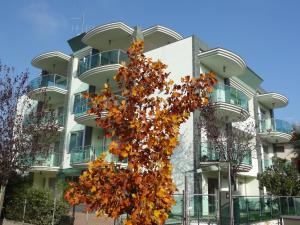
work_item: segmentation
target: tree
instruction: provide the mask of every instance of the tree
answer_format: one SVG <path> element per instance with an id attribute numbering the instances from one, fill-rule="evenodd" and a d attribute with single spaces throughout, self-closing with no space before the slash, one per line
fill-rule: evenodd
<path id="1" fill-rule="evenodd" d="M 105 214 L 113 218 L 117 218 L 123 214 L 127 214 L 126 225 L 146 225 L 163 224 L 167 218 L 172 206 L 176 203 L 171 195 L 177 190 L 171 178 L 172 168 L 170 158 L 178 141 L 180 125 L 186 121 L 194 110 L 208 103 L 208 94 L 212 91 L 212 87 L 216 82 L 215 76 L 212 72 L 198 78 L 184 77 L 181 84 L 174 84 L 172 80 L 168 79 L 169 74 L 165 70 L 167 66 L 160 61 L 153 61 L 143 55 L 143 41 L 135 41 L 128 50 L 129 64 L 120 68 L 114 79 L 122 93 L 122 98 L 118 99 L 113 93 L 109 84 L 105 84 L 104 91 L 98 95 L 87 95 L 91 103 L 90 113 L 97 114 L 96 124 L 107 132 L 107 136 L 113 139 L 109 147 L 109 151 L 121 160 L 128 159 L 127 167 L 122 167 L 106 161 L 104 154 L 90 164 L 88 169 L 80 178 L 78 184 L 73 183 L 65 196 L 71 204 L 77 204 L 82 202 L 87 204 L 87 210 L 96 211 L 98 215 Z"/>
<path id="2" fill-rule="evenodd" d="M 260 187 L 262 190 L 264 186 L 269 194 L 280 196 L 298 196 L 300 193 L 300 180 L 296 168 L 285 159 L 273 157 L 272 160 L 272 165 L 266 169 L 263 173 L 259 174 L 257 178 L 260 182 Z"/>
<path id="3" fill-rule="evenodd" d="M 200 161 L 223 161 L 230 162 L 231 168 L 231 179 L 234 186 L 234 190 L 236 190 L 236 178 L 239 172 L 244 171 L 243 164 L 251 163 L 253 157 L 255 157 L 255 154 L 259 140 L 256 134 L 256 125 L 251 119 L 242 123 L 226 123 L 226 118 L 218 113 L 215 107 L 214 103 L 210 102 L 209 104 L 201 109 L 198 119 L 198 125 L 200 133 L 199 135 L 200 144 L 200 148 L 207 148 L 207 153 L 203 155 L 200 155 Z"/>
<path id="4" fill-rule="evenodd" d="M 21 173 L 29 169 L 36 157 L 41 154 L 47 154 L 49 144 L 56 133 L 58 127 L 55 121 L 53 111 L 46 95 L 46 92 L 42 93 L 42 100 L 38 103 L 31 101 L 28 96 L 30 89 L 28 85 L 28 72 L 24 72 L 20 74 L 16 75 L 13 68 L 0 64 L 0 143 L 0 183 L 1 187 L 0 200 L 0 212 L 1 214 L 5 194 L 6 186 L 9 179 L 15 172 Z"/>

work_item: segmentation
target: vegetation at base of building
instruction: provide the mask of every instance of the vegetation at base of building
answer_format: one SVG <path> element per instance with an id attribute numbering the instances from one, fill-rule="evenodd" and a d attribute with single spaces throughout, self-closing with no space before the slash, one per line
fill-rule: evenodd
<path id="1" fill-rule="evenodd" d="M 0 137 L 0 213 L 1 213 L 8 181 L 13 175 L 17 171 L 21 173 L 27 171 L 33 164 L 38 156 L 47 156 L 49 153 L 49 146 L 57 136 L 59 126 L 55 120 L 54 111 L 51 106 L 49 97 L 46 96 L 46 91 L 42 96 L 38 103 L 34 103 L 29 97 L 31 89 L 28 81 L 29 75 L 27 71 L 16 75 L 14 68 L 4 65 L 0 61 Z"/>
<path id="2" fill-rule="evenodd" d="M 263 173 L 259 174 L 257 178 L 259 180 L 261 190 L 264 186 L 268 193 L 273 195 L 282 196 L 300 196 L 300 179 L 296 168 L 290 163 L 285 159 L 273 157 L 272 160 L 272 165 L 266 169 Z"/>
<path id="3" fill-rule="evenodd" d="M 71 204 L 87 203 L 89 210 L 96 211 L 97 215 L 105 214 L 113 218 L 117 218 L 124 214 L 128 215 L 125 221 L 125 225 L 134 225 L 141 224 L 145 225 L 164 224 L 175 202 L 173 195 L 176 190 L 172 177 L 172 166 L 170 159 L 175 147 L 177 146 L 180 126 L 189 119 L 191 113 L 209 103 L 208 95 L 213 91 L 213 86 L 216 82 L 215 73 L 202 74 L 197 78 L 189 76 L 183 77 L 180 84 L 176 84 L 168 78 L 169 74 L 165 71 L 167 66 L 160 61 L 154 61 L 143 54 L 144 43 L 136 40 L 127 51 L 130 60 L 129 64 L 120 68 L 114 79 L 120 89 L 122 98 L 118 98 L 113 92 L 110 84 L 104 84 L 104 90 L 99 94 L 86 94 L 92 104 L 89 112 L 97 115 L 96 124 L 105 130 L 107 137 L 113 140 L 109 147 L 109 151 L 121 160 L 128 160 L 127 165 L 123 167 L 112 162 L 107 162 L 104 154 L 89 165 L 89 169 L 80 177 L 79 183 L 71 185 L 70 190 L 66 193 L 66 197 Z M 108 113 L 103 117 L 103 111 Z"/>
<path id="4" fill-rule="evenodd" d="M 13 196 L 10 198 L 6 204 L 5 211 L 5 218 L 16 221 L 23 221 L 24 211 L 25 210 L 24 222 L 37 225 L 48 225 L 52 223 L 53 213 L 55 207 L 55 217 L 54 224 L 60 224 L 63 217 L 65 215 L 69 212 L 69 205 L 62 198 L 58 198 L 55 204 L 53 193 L 49 190 L 30 188 L 26 189 L 18 189 L 18 192 L 15 192 Z"/>

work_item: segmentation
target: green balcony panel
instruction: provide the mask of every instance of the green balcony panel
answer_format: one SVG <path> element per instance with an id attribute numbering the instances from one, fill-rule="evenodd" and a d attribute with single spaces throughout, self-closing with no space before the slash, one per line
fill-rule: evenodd
<path id="1" fill-rule="evenodd" d="M 210 97 L 211 102 L 217 103 L 219 102 L 231 104 L 238 106 L 248 111 L 248 98 L 244 93 L 233 87 L 226 85 L 222 84 L 218 84 L 214 86 L 214 90 Z"/>
<path id="2" fill-rule="evenodd" d="M 36 167 L 59 167 L 61 163 L 61 154 L 59 153 L 51 153 L 47 156 L 39 156 L 33 161 L 31 166 Z"/>
<path id="3" fill-rule="evenodd" d="M 102 147 L 88 146 L 86 146 L 82 147 L 77 147 L 71 150 L 71 164 L 85 164 L 95 160 L 97 157 L 105 151 Z"/>
<path id="4" fill-rule="evenodd" d="M 115 64 L 122 64 L 128 62 L 128 57 L 126 53 L 122 50 L 118 49 L 119 50 L 114 50 L 102 52 L 82 58 L 79 62 L 78 72 L 78 76 L 79 76 L 85 72 L 96 67 Z"/>
<path id="5" fill-rule="evenodd" d="M 271 118 L 263 120 L 260 121 L 260 132 L 263 133 L 274 132 L 278 132 L 287 133 L 288 134 L 292 132 L 293 128 L 291 124 L 289 122 L 282 120 Z"/>
<path id="6" fill-rule="evenodd" d="M 30 90 L 34 90 L 39 88 L 48 87 L 57 87 L 66 90 L 67 88 L 67 78 L 64 76 L 59 75 L 55 74 L 51 74 L 49 75 L 42 75 L 30 81 L 29 86 Z"/>

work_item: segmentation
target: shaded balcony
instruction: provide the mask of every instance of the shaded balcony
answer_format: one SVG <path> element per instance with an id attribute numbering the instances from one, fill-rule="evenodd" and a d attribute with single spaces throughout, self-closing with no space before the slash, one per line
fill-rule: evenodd
<path id="1" fill-rule="evenodd" d="M 105 82 L 110 81 L 112 86 L 116 88 L 116 84 L 113 79 L 116 74 L 119 68 L 128 61 L 127 53 L 122 50 L 112 50 L 108 51 L 99 53 L 82 58 L 79 62 L 78 71 L 78 76 L 81 81 L 94 86 L 101 88 L 103 88 Z"/>
<path id="2" fill-rule="evenodd" d="M 50 155 L 44 156 L 37 156 L 35 160 L 32 162 L 31 163 L 31 170 L 42 170 L 51 171 L 51 170 L 55 171 L 59 169 L 61 162 L 61 154 L 56 152 L 52 153 L 48 154 Z"/>
<path id="3" fill-rule="evenodd" d="M 88 113 L 88 111 L 91 107 L 89 106 L 88 99 L 82 99 L 78 102 L 74 103 L 75 104 L 74 109 L 74 119 L 77 123 L 82 124 L 87 126 L 96 127 L 96 121 L 95 121 L 97 117 L 96 115 Z"/>
<path id="4" fill-rule="evenodd" d="M 71 154 L 70 163 L 73 166 L 85 166 L 90 162 L 94 161 L 98 156 L 104 152 L 105 152 L 105 149 L 101 147 L 98 147 L 90 145 L 89 146 L 79 147 L 73 148 L 70 154 Z"/>
<path id="5" fill-rule="evenodd" d="M 259 133 L 261 138 L 266 141 L 272 143 L 284 143 L 289 142 L 292 137 L 291 133 L 293 129 L 292 125 L 289 122 L 282 120 L 271 118 L 267 119 L 265 119 L 260 121 L 260 129 Z"/>
<path id="6" fill-rule="evenodd" d="M 288 98 L 285 96 L 278 93 L 271 92 L 269 93 L 261 94 L 257 96 L 257 100 L 262 104 L 270 109 L 279 108 L 287 106 L 288 102 Z"/>
<path id="7" fill-rule="evenodd" d="M 222 84 L 218 84 L 214 86 L 214 90 L 210 97 L 210 101 L 213 103 L 213 107 L 215 108 L 217 116 L 223 119 L 227 122 L 234 122 L 243 121 L 247 119 L 250 115 L 248 109 L 248 98 L 244 93 L 233 87 L 226 85 Z"/>
<path id="8" fill-rule="evenodd" d="M 200 148 L 199 152 L 200 154 L 200 162 L 216 162 L 221 161 L 226 162 L 228 159 L 226 152 L 225 153 L 226 148 L 225 146 L 224 149 L 225 150 L 219 151 L 217 150 L 212 147 L 210 147 L 206 144 L 203 144 Z M 251 170 L 252 166 L 252 158 L 251 151 L 248 151 L 247 153 L 246 151 L 243 157 L 241 157 L 241 154 L 237 154 L 232 157 L 233 159 L 236 158 L 236 161 L 241 161 L 237 158 L 243 158 L 243 160 L 239 163 L 239 168 L 240 172 L 247 172 Z M 221 156 L 220 152 L 224 153 L 226 154 L 222 156 Z"/>
<path id="9" fill-rule="evenodd" d="M 47 71 L 50 73 L 56 73 L 60 74 L 67 75 L 67 71 L 69 62 L 71 58 L 71 56 L 70 56 L 58 51 L 51 51 L 53 52 L 49 52 L 43 53 L 35 57 L 31 62 L 33 66 L 42 70 Z"/>
<path id="10" fill-rule="evenodd" d="M 243 74 L 246 70 L 247 66 L 245 61 L 239 56 L 232 52 L 231 51 L 220 48 L 216 48 L 210 50 L 199 53 L 198 56 L 200 60 L 201 63 L 211 69 L 219 75 L 223 77 L 228 78 L 233 76 L 237 76 Z"/>
<path id="11" fill-rule="evenodd" d="M 67 92 L 67 78 L 63 76 L 55 74 L 51 74 L 49 75 L 42 75 L 30 81 L 29 86 L 30 91 L 29 92 L 29 96 L 31 99 L 39 101 L 44 100 L 45 96 L 51 100 L 49 101 L 53 104 L 61 103 L 65 100 L 65 96 Z"/>

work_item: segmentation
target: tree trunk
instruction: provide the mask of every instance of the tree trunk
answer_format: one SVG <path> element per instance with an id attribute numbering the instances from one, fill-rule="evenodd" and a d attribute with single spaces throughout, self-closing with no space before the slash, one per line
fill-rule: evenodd
<path id="1" fill-rule="evenodd" d="M 5 184 L 1 185 L 0 194 L 0 217 L 2 212 L 4 200 L 6 188 L 7 181 Z"/>

